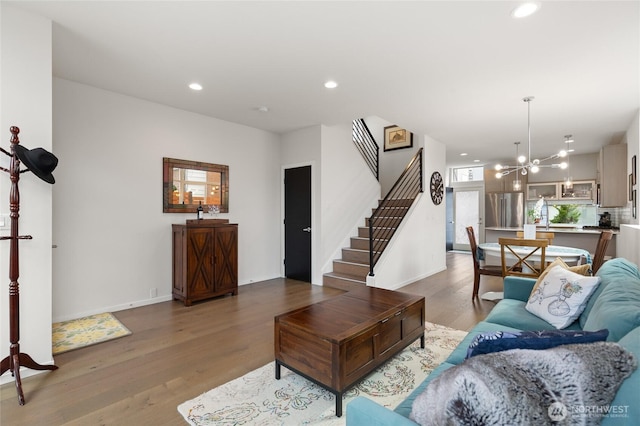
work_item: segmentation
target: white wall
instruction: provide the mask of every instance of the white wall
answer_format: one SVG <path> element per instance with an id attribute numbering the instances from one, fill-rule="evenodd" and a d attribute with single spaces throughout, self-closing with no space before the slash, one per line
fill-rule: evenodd
<path id="1" fill-rule="evenodd" d="M 437 206 L 431 200 L 429 189 L 429 181 L 432 173 L 437 170 L 442 176 L 444 172 L 445 160 L 445 145 L 425 135 L 422 144 L 424 148 L 423 154 L 424 192 L 416 201 L 402 223 L 391 242 L 376 265 L 374 278 L 369 277 L 367 285 L 393 290 L 446 269 L 446 226 L 445 201 Z"/>
<path id="2" fill-rule="evenodd" d="M 640 111 L 636 115 L 628 130 L 626 132 L 623 142 L 627 142 L 627 155 L 628 159 L 627 164 L 628 169 L 627 174 L 631 174 L 631 160 L 633 156 L 636 156 L 637 166 L 638 170 L 637 171 L 638 175 L 636 181 L 637 182 L 635 187 L 637 196 L 640 197 Z M 632 217 L 631 213 L 628 214 L 629 218 L 628 223 L 636 224 L 640 224 L 640 200 L 636 200 L 636 210 L 637 208 L 636 218 Z M 631 202 L 629 202 L 629 210 L 631 210 Z"/>
<path id="3" fill-rule="evenodd" d="M 322 284 L 321 263 L 321 251 L 320 238 L 322 230 L 319 218 L 321 217 L 321 200 L 319 187 L 321 172 L 321 141 L 322 129 L 320 125 L 289 132 L 281 137 L 281 159 L 282 169 L 280 183 L 281 191 L 284 191 L 284 169 L 306 166 L 312 166 L 312 221 L 311 225 L 312 231 L 312 279 L 313 284 Z M 280 255 L 281 275 L 284 276 L 284 267 L 283 263 L 284 255 L 284 195 L 281 196 L 280 236 L 281 240 Z"/>
<path id="4" fill-rule="evenodd" d="M 377 116 L 370 116 L 365 118 L 365 122 L 372 134 L 380 149 L 379 155 L 380 161 L 379 168 L 380 176 L 381 194 L 383 198 L 389 192 L 400 176 L 408 164 L 420 147 L 420 138 L 414 134 L 413 148 L 409 148 L 386 151 L 384 151 L 384 127 L 395 125 Z"/>
<path id="5" fill-rule="evenodd" d="M 280 276 L 279 264 L 280 170 L 280 138 L 275 134 L 148 102 L 60 79 L 54 79 L 54 147 L 60 161 L 54 193 L 53 241 L 55 245 L 53 264 L 53 320 L 57 321 L 105 311 L 112 311 L 171 299 L 171 223 L 182 223 L 193 215 L 162 213 L 162 157 L 168 157 L 229 165 L 229 213 L 219 215 L 239 225 L 239 285 Z M 151 289 L 157 289 L 157 297 L 151 298 Z"/>
<path id="6" fill-rule="evenodd" d="M 349 238 L 357 234 L 357 226 L 365 226 L 364 219 L 370 216 L 380 197 L 380 185 L 371 172 L 352 141 L 352 122 L 331 126 L 322 126 L 321 161 L 321 216 L 320 223 L 322 235 L 320 261 L 323 266 L 321 274 L 332 270 L 332 260 L 336 259 L 341 257 L 341 248 L 350 246 Z M 314 282 L 321 280 L 321 276 L 314 278 Z"/>
<path id="7" fill-rule="evenodd" d="M 0 6 L 1 23 L 0 28 L 1 53 L 0 90 L 0 136 L 1 146 L 8 151 L 10 147 L 10 126 L 18 126 L 21 131 L 19 136 L 22 145 L 30 149 L 41 147 L 52 152 L 51 47 L 51 21 L 25 13 L 2 2 Z M 20 341 L 21 351 L 30 355 L 40 364 L 53 364 L 51 345 L 51 302 L 52 282 L 51 278 L 52 258 L 52 187 L 30 173 L 21 174 L 19 182 L 20 204 L 19 235 L 33 235 L 33 240 L 19 240 Z M 0 358 L 5 358 L 9 353 L 8 295 L 9 281 L 9 240 L 0 241 Z M 8 221 L 10 181 L 8 173 L 0 172 L 0 214 Z M 0 166 L 8 168 L 8 157 L 1 153 Z M 7 372 L 1 379 L 2 383 L 14 380 Z M 38 373 L 34 370 L 24 369 L 22 377 Z M 10 235 L 9 227 L 0 229 L 0 235 Z"/>

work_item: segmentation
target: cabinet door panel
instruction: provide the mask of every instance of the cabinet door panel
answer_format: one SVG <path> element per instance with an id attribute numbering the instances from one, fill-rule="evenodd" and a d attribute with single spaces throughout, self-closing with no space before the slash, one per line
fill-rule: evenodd
<path id="1" fill-rule="evenodd" d="M 235 291 L 237 287 L 237 264 L 238 260 L 237 255 L 237 228 L 233 227 L 221 227 L 216 229 L 215 234 L 215 290 L 219 292 L 223 290 Z"/>
<path id="2" fill-rule="evenodd" d="M 187 260 L 187 273 L 188 281 L 187 285 L 190 298 L 195 298 L 212 293 L 214 291 L 213 254 L 213 249 L 214 245 L 213 238 L 214 233 L 211 229 L 201 228 L 188 229 L 188 242 L 190 253 Z"/>

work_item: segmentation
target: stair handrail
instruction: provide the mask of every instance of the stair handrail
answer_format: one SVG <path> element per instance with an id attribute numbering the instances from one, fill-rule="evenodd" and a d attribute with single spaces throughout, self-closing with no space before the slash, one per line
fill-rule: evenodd
<path id="1" fill-rule="evenodd" d="M 388 242 L 393 236 L 397 227 L 405 217 L 410 205 L 413 204 L 419 193 L 424 192 L 423 183 L 423 169 L 422 158 L 423 148 L 420 148 L 412 158 L 407 165 L 400 176 L 368 220 L 369 228 L 369 260 L 370 270 L 369 275 L 374 277 L 374 267 Z M 392 214 L 398 213 L 398 216 L 381 216 L 382 209 L 387 210 L 391 209 Z M 391 221 L 398 220 L 394 227 L 388 227 Z M 408 202 L 410 200 L 409 206 L 397 205 L 404 201 Z M 397 200 L 396 205 L 391 200 Z"/>
<path id="2" fill-rule="evenodd" d="M 365 122 L 364 119 L 360 118 L 352 121 L 352 137 L 353 141 L 366 163 L 377 180 L 379 181 L 379 146 L 376 141 Z"/>

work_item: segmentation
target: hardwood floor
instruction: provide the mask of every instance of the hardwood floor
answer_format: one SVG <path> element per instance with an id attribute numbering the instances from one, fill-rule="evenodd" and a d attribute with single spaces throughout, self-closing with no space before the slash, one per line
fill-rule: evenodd
<path id="1" fill-rule="evenodd" d="M 58 370 L 23 379 L 26 405 L 19 407 L 13 382 L 1 386 L 0 425 L 186 425 L 177 409 L 178 404 L 274 360 L 273 317 L 278 314 L 344 293 L 340 290 L 284 279 L 275 279 L 239 287 L 239 296 L 227 296 L 184 307 L 180 302 L 166 302 L 114 313 L 134 333 L 130 336 L 56 356 L 55 360 Z M 403 287 L 401 291 L 426 296 L 426 320 L 459 329 L 468 330 L 487 315 L 495 303 L 479 300 L 472 302 L 473 270 L 471 257 L 465 254 L 448 253 L 446 271 Z M 480 292 L 501 290 L 502 278 L 482 276 Z"/>

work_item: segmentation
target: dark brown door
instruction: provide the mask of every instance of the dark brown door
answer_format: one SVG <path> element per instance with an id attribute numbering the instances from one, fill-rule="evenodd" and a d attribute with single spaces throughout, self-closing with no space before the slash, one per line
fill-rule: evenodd
<path id="1" fill-rule="evenodd" d="M 288 278 L 311 282 L 311 175 L 311 166 L 305 166 L 285 170 L 284 194 L 285 214 L 285 276 Z"/>

